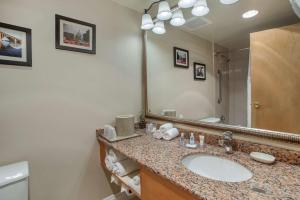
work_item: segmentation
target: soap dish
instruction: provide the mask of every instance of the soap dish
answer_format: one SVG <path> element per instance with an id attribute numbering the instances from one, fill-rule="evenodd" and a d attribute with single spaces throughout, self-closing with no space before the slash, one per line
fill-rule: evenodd
<path id="1" fill-rule="evenodd" d="M 192 148 L 193 149 L 197 148 L 197 144 L 186 144 L 185 146 L 188 148 Z"/>
<path id="2" fill-rule="evenodd" d="M 269 164 L 271 164 L 275 162 L 275 157 L 272 155 L 264 153 L 258 152 L 252 152 L 251 151 L 250 156 L 252 159 L 262 163 Z"/>

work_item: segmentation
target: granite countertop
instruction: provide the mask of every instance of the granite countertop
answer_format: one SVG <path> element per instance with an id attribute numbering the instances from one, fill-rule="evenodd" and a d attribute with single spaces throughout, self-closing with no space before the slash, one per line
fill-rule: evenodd
<path id="1" fill-rule="evenodd" d="M 179 146 L 179 140 L 167 141 L 157 140 L 147 135 L 143 134 L 142 136 L 114 143 L 109 143 L 99 137 L 100 140 L 151 170 L 158 175 L 183 188 L 201 199 L 214 200 L 218 199 L 227 200 L 245 200 L 249 199 L 264 200 L 268 199 L 281 200 L 300 200 L 300 167 L 280 162 L 270 165 L 262 164 L 252 160 L 248 154 L 240 152 L 235 152 L 231 155 L 225 154 L 224 149 L 214 146 L 206 145 L 206 147 L 201 149 L 189 149 Z M 230 183 L 211 180 L 196 174 L 188 170 L 181 162 L 183 157 L 194 153 L 200 153 L 220 156 L 239 163 L 251 170 L 253 173 L 253 177 L 247 181 L 239 183 Z"/>

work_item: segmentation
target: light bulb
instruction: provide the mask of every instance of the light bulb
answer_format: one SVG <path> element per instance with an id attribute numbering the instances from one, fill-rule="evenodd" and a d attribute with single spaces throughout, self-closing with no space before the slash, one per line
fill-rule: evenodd
<path id="1" fill-rule="evenodd" d="M 170 22 L 171 25 L 176 26 L 183 26 L 181 25 L 185 24 L 186 20 L 185 20 L 181 9 L 177 9 L 179 10 L 176 10 L 173 14 L 172 18 Z"/>
<path id="2" fill-rule="evenodd" d="M 154 26 L 151 16 L 148 14 L 144 14 L 142 17 L 142 22 L 141 29 L 145 30 L 149 30 L 153 28 Z"/>
<path id="3" fill-rule="evenodd" d="M 192 10 L 192 14 L 195 16 L 203 16 L 209 13 L 210 9 L 208 8 L 206 0 L 198 0 L 194 6 L 194 8 Z"/>
<path id="4" fill-rule="evenodd" d="M 172 13 L 168 2 L 167 1 L 163 1 L 159 3 L 159 5 L 157 17 L 160 20 L 168 20 L 172 17 Z"/>
<path id="5" fill-rule="evenodd" d="M 159 21 L 157 22 L 156 22 L 153 29 L 152 30 L 153 32 L 160 35 L 165 33 L 166 31 L 164 26 L 164 22 L 163 21 Z"/>
<path id="6" fill-rule="evenodd" d="M 189 8 L 193 7 L 197 0 L 181 0 L 178 2 L 178 6 L 181 8 Z"/>
<path id="7" fill-rule="evenodd" d="M 228 5 L 233 4 L 239 1 L 240 0 L 220 0 L 221 3 L 224 4 Z"/>

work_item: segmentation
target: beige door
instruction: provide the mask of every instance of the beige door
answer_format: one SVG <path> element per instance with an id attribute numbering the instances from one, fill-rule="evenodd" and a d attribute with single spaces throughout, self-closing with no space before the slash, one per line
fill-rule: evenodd
<path id="1" fill-rule="evenodd" d="M 252 78 L 252 127 L 280 131 L 300 133 L 300 24 L 288 26 L 259 32 L 251 34 L 251 56 Z"/>

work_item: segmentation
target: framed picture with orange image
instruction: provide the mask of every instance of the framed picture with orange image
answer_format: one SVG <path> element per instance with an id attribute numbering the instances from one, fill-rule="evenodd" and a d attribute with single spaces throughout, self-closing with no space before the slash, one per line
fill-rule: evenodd
<path id="1" fill-rule="evenodd" d="M 82 52 L 80 53 L 96 54 L 96 25 L 67 17 L 59 15 L 55 15 L 56 21 L 56 49 L 66 50 L 71 51 Z"/>
<path id="2" fill-rule="evenodd" d="M 177 67 L 185 68 L 189 68 L 189 51 L 181 48 L 175 47 L 173 48 L 174 60 L 174 66 Z"/>

